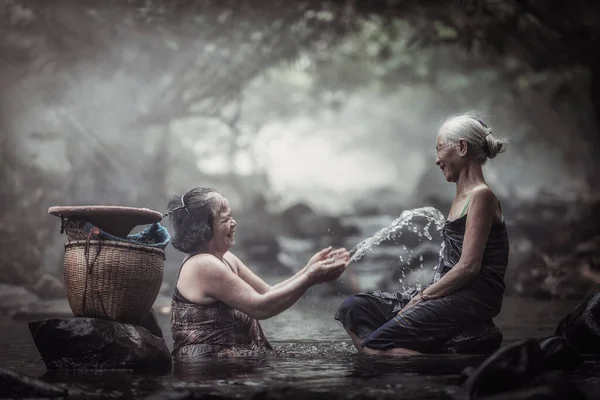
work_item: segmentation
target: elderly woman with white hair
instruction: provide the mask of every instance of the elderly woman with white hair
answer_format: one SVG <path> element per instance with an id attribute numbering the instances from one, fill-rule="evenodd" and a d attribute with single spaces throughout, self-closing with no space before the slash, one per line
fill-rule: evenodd
<path id="1" fill-rule="evenodd" d="M 384 354 L 405 355 L 443 352 L 444 343 L 459 334 L 468 326 L 489 323 L 500 312 L 505 288 L 504 275 L 508 263 L 509 243 L 507 232 L 500 204 L 495 194 L 485 181 L 482 167 L 488 159 L 494 158 L 506 149 L 506 141 L 493 137 L 491 128 L 473 113 L 466 113 L 451 117 L 442 124 L 436 139 L 436 163 L 447 181 L 456 184 L 456 193 L 443 230 L 444 245 L 433 281 L 429 286 L 410 297 L 398 293 L 387 293 L 379 291 L 359 294 L 346 299 L 337 312 L 335 318 L 341 322 L 349 334 L 359 352 L 369 354 Z"/>

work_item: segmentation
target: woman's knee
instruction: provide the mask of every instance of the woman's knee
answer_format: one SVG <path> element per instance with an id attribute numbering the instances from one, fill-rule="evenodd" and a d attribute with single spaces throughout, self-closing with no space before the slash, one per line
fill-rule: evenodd
<path id="1" fill-rule="evenodd" d="M 361 308 L 368 308 L 370 302 L 363 296 L 357 295 L 353 295 L 346 298 L 339 307 L 336 314 L 336 317 L 345 315 L 349 312 L 356 309 Z"/>

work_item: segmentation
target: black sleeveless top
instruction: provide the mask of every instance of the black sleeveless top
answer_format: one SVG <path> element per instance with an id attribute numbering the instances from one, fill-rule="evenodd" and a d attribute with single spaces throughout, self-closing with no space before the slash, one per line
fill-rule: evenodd
<path id="1" fill-rule="evenodd" d="M 489 233 L 483 256 L 481 268 L 477 276 L 461 290 L 474 293 L 479 298 L 487 299 L 492 303 L 501 302 L 505 288 L 504 277 L 508 263 L 509 253 L 509 241 L 505 221 L 493 224 Z M 440 260 L 434 278 L 435 282 L 448 272 L 460 259 L 462 252 L 466 223 L 466 215 L 455 220 L 446 222 L 442 232 L 443 238 L 443 248 L 440 254 Z"/>

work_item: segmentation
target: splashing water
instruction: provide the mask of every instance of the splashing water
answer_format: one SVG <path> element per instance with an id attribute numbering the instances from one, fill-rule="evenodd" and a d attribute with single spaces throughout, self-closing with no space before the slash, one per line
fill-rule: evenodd
<path id="1" fill-rule="evenodd" d="M 364 256 L 366 252 L 372 250 L 372 248 L 387 240 L 393 239 L 395 240 L 402 236 L 405 227 L 408 232 L 416 233 L 420 239 L 424 237 L 429 241 L 433 240 L 430 231 L 432 224 L 439 233 L 444 228 L 445 218 L 442 212 L 432 207 L 423 207 L 410 210 L 403 211 L 399 217 L 386 227 L 380 230 L 374 235 L 362 241 L 352 248 L 350 252 L 352 255 L 349 262 L 358 261 Z M 403 256 L 399 256 L 399 261 L 405 265 L 400 270 L 402 277 L 398 280 L 401 285 L 402 291 L 407 292 L 415 289 L 420 290 L 422 285 L 418 282 L 415 287 L 407 287 L 403 279 L 406 275 L 404 269 L 410 265 L 411 258 L 409 254 L 408 259 L 405 260 Z M 433 282 L 437 281 L 440 277 L 439 264 L 433 268 Z M 423 226 L 412 221 L 416 217 L 426 218 L 427 223 Z M 423 258 L 422 254 L 419 258 L 420 265 L 419 268 L 423 270 Z M 444 249 L 443 241 L 439 253 L 440 260 Z M 401 247 L 410 254 L 413 252 L 404 245 Z"/>
<path id="2" fill-rule="evenodd" d="M 423 207 L 410 210 L 406 210 L 401 213 L 400 217 L 395 220 L 388 226 L 380 230 L 374 235 L 362 241 L 352 248 L 350 262 L 360 260 L 364 254 L 374 246 L 378 245 L 385 240 L 396 239 L 403 235 L 403 227 L 407 227 L 412 231 L 416 233 L 420 237 L 425 236 L 428 240 L 432 240 L 432 235 L 428 232 L 433 222 L 438 233 L 443 229 L 445 218 L 443 214 L 438 210 L 432 207 Z M 427 222 L 423 229 L 423 232 L 418 232 L 418 226 L 411 221 L 416 217 L 421 217 L 426 218 Z"/>

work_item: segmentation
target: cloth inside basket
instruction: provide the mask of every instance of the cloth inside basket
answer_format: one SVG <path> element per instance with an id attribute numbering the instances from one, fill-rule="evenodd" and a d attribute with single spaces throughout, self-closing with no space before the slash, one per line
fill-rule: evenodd
<path id="1" fill-rule="evenodd" d="M 87 221 L 80 229 L 87 234 L 94 232 L 94 239 L 118 241 L 165 249 L 171 240 L 171 237 L 167 229 L 159 223 L 155 223 L 147 227 L 142 231 L 136 234 L 131 234 L 124 238 L 117 237 L 100 229 Z"/>

